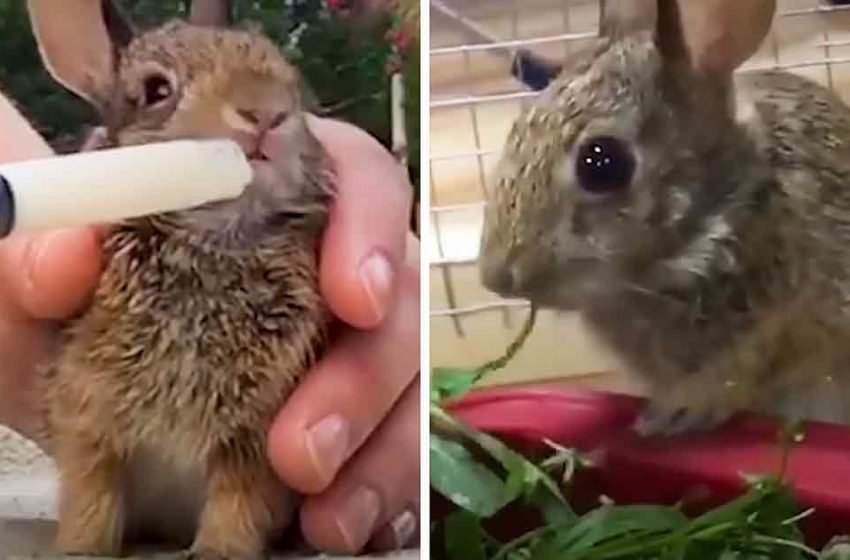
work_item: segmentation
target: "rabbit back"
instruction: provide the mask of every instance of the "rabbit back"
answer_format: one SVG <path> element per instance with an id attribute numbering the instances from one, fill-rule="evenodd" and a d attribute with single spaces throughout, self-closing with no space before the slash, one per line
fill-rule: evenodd
<path id="1" fill-rule="evenodd" d="M 775 173 L 777 195 L 765 201 L 765 213 L 771 213 L 779 231 L 787 230 L 786 243 L 794 243 L 793 258 L 800 262 L 788 272 L 798 283 L 808 279 L 828 290 L 843 310 L 850 296 L 850 256 L 847 248 L 850 241 L 850 108 L 832 91 L 803 77 L 780 71 L 742 72 L 738 77 L 738 114 L 753 136 L 765 161 Z"/>

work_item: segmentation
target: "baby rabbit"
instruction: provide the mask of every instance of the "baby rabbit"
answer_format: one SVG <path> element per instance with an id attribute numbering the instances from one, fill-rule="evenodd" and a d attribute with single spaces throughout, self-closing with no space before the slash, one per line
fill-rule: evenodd
<path id="1" fill-rule="evenodd" d="M 239 199 L 120 223 L 106 235 L 103 274 L 89 308 L 65 327 L 59 356 L 45 377 L 46 445 L 60 472 L 57 547 L 64 553 L 119 554 L 124 538 L 153 535 L 187 541 L 195 558 L 252 558 L 262 555 L 271 537 L 290 522 L 294 503 L 269 466 L 264 447 L 270 421 L 321 350 L 330 318 L 319 292 L 316 252 L 332 198 L 330 167 L 326 155 L 308 129 L 298 93 L 298 76 L 270 41 L 256 34 L 177 22 L 137 35 L 109 0 L 27 0 L 31 18 L 44 63 L 57 80 L 93 104 L 103 119 L 107 147 L 189 138 L 231 137 L 245 149 L 256 178 Z"/>
<path id="2" fill-rule="evenodd" d="M 748 13 L 747 18 L 721 22 L 722 11 L 702 11 L 702 27 L 688 27 L 708 4 L 702 0 L 610 0 L 601 4 L 601 36 L 588 52 L 567 61 L 549 85 L 515 123 L 508 138 L 486 209 L 480 268 L 484 285 L 499 294 L 530 299 L 541 306 L 580 312 L 588 325 L 650 386 L 651 403 L 636 426 L 643 433 L 669 433 L 711 427 L 741 409 L 838 421 L 850 420 L 850 162 L 850 110 L 832 92 L 796 75 L 775 71 L 733 72 L 756 51 L 769 29 L 775 7 L 773 0 L 727 3 Z"/>

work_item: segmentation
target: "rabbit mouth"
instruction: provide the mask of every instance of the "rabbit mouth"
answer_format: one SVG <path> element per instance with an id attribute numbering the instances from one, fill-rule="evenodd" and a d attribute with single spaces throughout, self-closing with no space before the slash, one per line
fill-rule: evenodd
<path id="1" fill-rule="evenodd" d="M 540 252 L 526 252 L 520 255 L 511 255 L 496 251 L 484 252 L 479 265 L 482 284 L 489 290 L 503 297 L 527 299 L 545 306 L 557 306 L 565 299 L 572 300 L 573 291 L 583 291 L 586 285 L 593 282 L 599 263 L 597 259 L 584 257 L 572 258 L 565 262 L 551 262 Z"/>
<path id="2" fill-rule="evenodd" d="M 270 162 L 271 160 L 261 149 L 257 149 L 253 151 L 246 154 L 247 158 L 250 162 Z"/>
<path id="3" fill-rule="evenodd" d="M 584 303 L 598 294 L 604 283 L 598 261 L 594 259 L 573 259 L 567 264 L 527 277 L 521 286 L 517 286 L 512 296 L 526 299 L 540 307 L 565 311 L 573 311 L 583 307 Z"/>

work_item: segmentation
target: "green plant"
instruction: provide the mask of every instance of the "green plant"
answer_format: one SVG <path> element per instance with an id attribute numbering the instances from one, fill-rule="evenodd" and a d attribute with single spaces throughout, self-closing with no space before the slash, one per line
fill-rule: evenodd
<path id="1" fill-rule="evenodd" d="M 579 516 L 565 499 L 561 486 L 571 484 L 573 471 L 588 463 L 580 453 L 553 445 L 553 456 L 539 464 L 517 453 L 501 441 L 461 423 L 447 412 L 445 402 L 464 395 L 486 374 L 505 365 L 517 353 L 533 328 L 535 313 L 533 308 L 523 329 L 504 356 L 476 369 L 437 368 L 433 371 L 430 410 L 431 435 L 429 443 L 432 490 L 452 505 L 452 512 L 432 524 L 432 557 L 458 560 L 789 560 L 850 558 L 850 545 L 838 542 L 819 552 L 807 546 L 797 524 L 812 511 L 799 512 L 791 489 L 783 480 L 784 460 L 776 477 L 750 477 L 747 491 L 737 499 L 691 520 L 677 507 L 654 505 L 619 505 L 607 502 Z M 511 540 L 502 541 L 487 530 L 487 522 L 519 504 L 538 511 L 542 524 Z M 800 435 L 796 425 L 783 432 L 782 442 L 786 455 Z"/>

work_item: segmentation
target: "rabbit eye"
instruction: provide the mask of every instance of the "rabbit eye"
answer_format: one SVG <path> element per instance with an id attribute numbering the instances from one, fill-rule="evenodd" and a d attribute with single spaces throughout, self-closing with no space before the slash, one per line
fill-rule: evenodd
<path id="1" fill-rule="evenodd" d="M 173 88 L 171 83 L 165 76 L 159 75 L 154 75 L 145 79 L 144 84 L 144 106 L 148 107 L 159 103 L 169 98 L 173 92 Z"/>
<path id="2" fill-rule="evenodd" d="M 591 193 L 603 193 L 621 189 L 626 187 L 630 184 L 635 168 L 635 159 L 631 151 L 625 143 L 615 137 L 601 136 L 587 140 L 579 149 L 576 164 L 576 175 L 581 188 Z"/>

